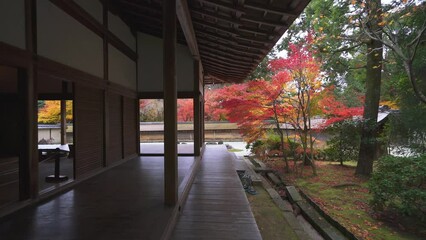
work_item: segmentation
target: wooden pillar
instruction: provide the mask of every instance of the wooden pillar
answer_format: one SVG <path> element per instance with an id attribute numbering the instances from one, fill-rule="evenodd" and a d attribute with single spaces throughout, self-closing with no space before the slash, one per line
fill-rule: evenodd
<path id="1" fill-rule="evenodd" d="M 66 82 L 63 82 L 62 85 L 62 97 L 60 101 L 60 105 L 61 123 L 61 127 L 60 131 L 61 137 L 61 143 L 62 145 L 66 144 L 66 101 L 65 97 L 67 94 L 67 86 L 68 86 Z"/>
<path id="2" fill-rule="evenodd" d="M 201 119 L 200 98 L 200 66 L 200 61 L 198 60 L 194 60 L 194 97 L 193 101 L 194 131 L 194 155 L 196 156 L 200 156 L 201 138 Z"/>
<path id="3" fill-rule="evenodd" d="M 110 147 L 110 134 L 109 129 L 110 125 L 109 98 L 109 94 L 107 89 L 105 89 L 103 99 L 104 97 L 103 104 L 103 129 L 104 133 L 103 144 L 104 148 L 103 149 L 103 165 L 105 168 L 108 164 L 109 153 L 108 150 Z M 103 39 L 103 77 L 104 81 L 108 84 L 109 78 L 109 70 L 108 65 L 109 67 L 108 41 L 108 37 L 105 31 L 102 37 Z M 108 14 L 109 2 L 105 1 L 103 5 L 102 14 L 103 12 L 103 25 L 105 29 L 108 29 Z"/>
<path id="4" fill-rule="evenodd" d="M 178 182 L 177 159 L 177 92 L 176 69 L 176 60 L 175 56 L 176 48 L 176 0 L 163 1 L 163 81 L 164 103 L 164 164 L 165 204 L 171 206 L 176 204 L 178 199 Z"/>
<path id="5" fill-rule="evenodd" d="M 37 198 L 39 189 L 38 182 L 38 154 L 37 137 L 38 133 L 37 118 L 37 99 L 38 99 L 36 86 L 37 78 L 37 69 L 33 59 L 28 64 L 26 69 L 20 69 L 18 75 L 18 87 L 19 103 L 21 107 L 21 118 L 19 124 L 22 128 L 20 134 L 22 140 L 20 144 L 20 180 L 19 184 L 20 188 L 20 200 L 25 200 L 29 198 Z M 25 13 L 26 17 L 25 22 L 26 49 L 34 55 L 37 54 L 37 40 L 36 17 L 36 0 L 25 0 Z"/>
<path id="6" fill-rule="evenodd" d="M 203 81 L 200 81 L 200 84 L 202 84 L 202 86 L 200 89 L 200 115 L 201 113 L 200 122 L 201 134 L 200 145 L 203 146 L 205 142 L 205 107 L 204 90 L 204 86 Z M 203 80 L 203 75 L 204 74 L 200 73 L 200 79 Z"/>

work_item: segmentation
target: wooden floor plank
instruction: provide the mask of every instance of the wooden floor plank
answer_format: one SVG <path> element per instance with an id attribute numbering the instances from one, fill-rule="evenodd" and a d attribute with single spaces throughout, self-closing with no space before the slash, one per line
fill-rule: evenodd
<path id="1" fill-rule="evenodd" d="M 172 236 L 173 240 L 186 239 L 251 239 L 255 240 L 262 239 L 247 199 L 244 190 L 233 165 L 233 159 L 224 146 L 214 146 L 207 146 L 200 164 L 200 167 L 189 193 L 187 200 L 179 217 Z"/>

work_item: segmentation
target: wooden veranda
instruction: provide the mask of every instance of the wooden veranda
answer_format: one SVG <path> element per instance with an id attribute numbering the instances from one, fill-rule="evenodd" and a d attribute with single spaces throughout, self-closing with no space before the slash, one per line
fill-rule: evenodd
<path id="1" fill-rule="evenodd" d="M 75 239 L 83 239 L 93 219 L 107 232 L 122 220 L 144 215 L 150 216 L 150 208 L 141 207 L 142 212 L 132 209 L 113 211 L 110 199 L 116 199 L 123 206 L 133 201 L 147 197 L 149 203 L 172 212 L 177 216 L 192 183 L 192 176 L 184 189 L 180 189 L 179 160 L 177 146 L 177 98 L 191 98 L 194 104 L 194 143 L 190 158 L 203 158 L 204 140 L 204 85 L 214 83 L 240 83 L 259 63 L 306 6 L 310 0 L 53 0 L 15 0 L 0 2 L 0 220 L 6 224 L 0 226 L 3 237 L 7 227 L 23 236 L 31 236 L 36 228 L 39 234 L 63 233 L 62 227 L 67 226 L 64 236 Z M 69 181 L 59 183 L 53 190 L 41 191 L 43 170 L 39 162 L 38 127 L 38 100 L 61 100 L 62 117 L 66 108 L 64 100 L 72 102 L 72 139 Z M 162 167 L 142 170 L 136 174 L 129 165 L 141 165 L 139 134 L 139 99 L 164 99 L 164 150 L 158 158 Z M 136 181 L 117 189 L 124 192 L 117 194 L 109 188 L 116 173 L 124 178 L 133 173 Z M 101 211 L 89 203 L 101 188 L 99 203 L 106 202 Z M 202 184 L 205 171 L 201 170 L 194 188 L 200 190 L 211 185 Z M 206 167 L 231 167 L 206 160 Z M 154 199 L 149 197 L 149 186 L 156 186 Z M 61 121 L 62 136 L 66 136 L 65 121 Z M 65 223 L 58 220 L 71 216 L 73 221 Z M 135 229 L 129 226 L 127 236 L 131 236 Z M 62 208 L 62 204 L 71 204 L 72 208 Z M 216 187 L 222 188 L 221 181 L 217 181 Z M 144 184 L 134 189 L 135 182 Z M 232 170 L 224 170 L 224 174 L 231 174 Z M 204 178 L 214 184 L 215 179 Z M 110 232 L 113 237 L 119 232 Z M 38 229 L 37 224 L 46 226 Z M 237 183 L 232 179 L 234 188 Z"/>

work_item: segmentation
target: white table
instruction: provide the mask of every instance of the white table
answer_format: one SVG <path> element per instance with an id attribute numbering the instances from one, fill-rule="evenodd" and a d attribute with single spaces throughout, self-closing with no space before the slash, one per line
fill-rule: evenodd
<path id="1" fill-rule="evenodd" d="M 53 175 L 46 176 L 45 180 L 47 181 L 45 182 L 60 182 L 68 180 L 68 176 L 62 175 L 60 175 L 60 157 L 66 153 L 69 153 L 70 149 L 68 144 L 61 145 L 59 144 L 40 144 L 39 146 L 38 144 L 39 156 L 41 156 L 44 152 L 48 154 L 50 154 L 48 155 L 54 154 L 55 160 L 55 171 Z"/>

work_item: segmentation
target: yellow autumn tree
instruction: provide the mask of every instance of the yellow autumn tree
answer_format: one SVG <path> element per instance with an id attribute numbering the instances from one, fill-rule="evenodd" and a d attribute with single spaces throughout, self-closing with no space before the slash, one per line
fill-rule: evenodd
<path id="1" fill-rule="evenodd" d="M 38 123 L 50 124 L 54 124 L 59 123 L 61 119 L 60 112 L 60 101 L 45 101 L 45 104 L 43 108 L 39 110 L 38 117 Z M 72 121 L 72 101 L 66 101 L 66 119 L 68 122 Z"/>

